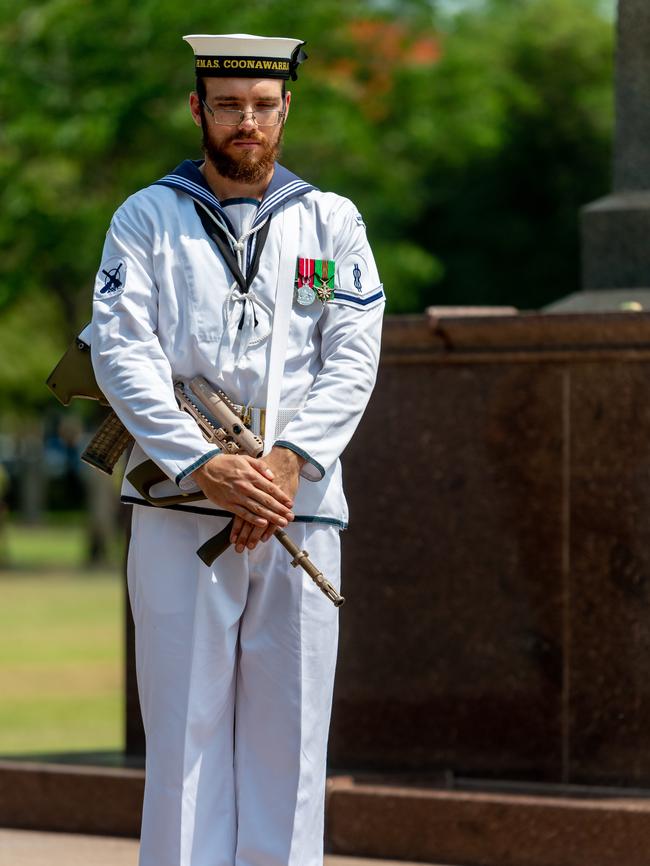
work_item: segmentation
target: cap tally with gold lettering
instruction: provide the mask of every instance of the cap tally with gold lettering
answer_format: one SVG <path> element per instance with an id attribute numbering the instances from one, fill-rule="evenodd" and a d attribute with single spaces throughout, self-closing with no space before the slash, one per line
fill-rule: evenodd
<path id="1" fill-rule="evenodd" d="M 182 38 L 193 48 L 195 56 L 195 69 L 197 77 L 242 77 L 286 79 L 296 80 L 298 65 L 308 58 L 302 48 L 305 43 L 301 40 L 279 37 L 264 37 L 246 34 L 204 35 L 187 35 Z"/>

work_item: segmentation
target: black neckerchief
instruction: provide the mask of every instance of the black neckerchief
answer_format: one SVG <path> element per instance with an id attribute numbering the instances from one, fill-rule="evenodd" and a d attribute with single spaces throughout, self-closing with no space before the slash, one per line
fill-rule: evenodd
<path id="1" fill-rule="evenodd" d="M 237 283 L 242 294 L 247 294 L 253 281 L 258 273 L 261 255 L 270 230 L 271 217 L 261 226 L 255 234 L 255 246 L 252 259 L 245 275 L 241 272 L 237 258 L 224 231 L 198 203 L 194 202 L 195 209 L 206 232 L 216 245 Z M 240 331 L 243 326 L 244 311 L 239 324 Z M 253 323 L 258 324 L 256 317 Z"/>

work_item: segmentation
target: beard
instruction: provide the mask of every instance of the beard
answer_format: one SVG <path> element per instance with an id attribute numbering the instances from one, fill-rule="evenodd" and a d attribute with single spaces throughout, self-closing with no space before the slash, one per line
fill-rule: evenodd
<path id="1" fill-rule="evenodd" d="M 284 121 L 280 124 L 278 137 L 274 145 L 270 144 L 266 136 L 256 130 L 246 132 L 238 129 L 228 138 L 220 143 L 214 142 L 210 136 L 207 120 L 203 112 L 201 117 L 203 134 L 202 145 L 205 156 L 209 160 L 220 175 L 234 181 L 247 184 L 254 184 L 266 178 L 272 170 L 274 164 L 280 153 L 284 127 Z M 254 141 L 259 143 L 259 147 L 252 151 L 244 151 L 238 158 L 231 156 L 226 149 L 235 141 Z"/>

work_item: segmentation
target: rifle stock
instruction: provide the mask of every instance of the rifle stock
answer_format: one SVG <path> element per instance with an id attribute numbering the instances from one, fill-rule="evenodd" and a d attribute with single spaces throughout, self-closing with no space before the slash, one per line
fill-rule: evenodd
<path id="1" fill-rule="evenodd" d="M 110 405 L 100 388 L 95 377 L 90 354 L 90 346 L 80 337 L 76 337 L 46 380 L 47 385 L 56 397 L 63 405 L 68 406 L 73 398 L 78 397 L 95 400 L 106 407 Z"/>
<path id="2" fill-rule="evenodd" d="M 46 380 L 47 385 L 55 396 L 64 406 L 68 406 L 73 398 L 81 398 L 95 400 L 102 406 L 111 406 L 97 383 L 92 364 L 89 345 L 84 338 L 88 327 L 79 336 L 75 338 Z M 90 441 L 81 456 L 83 461 L 110 476 L 120 457 L 134 440 L 112 409 Z"/>

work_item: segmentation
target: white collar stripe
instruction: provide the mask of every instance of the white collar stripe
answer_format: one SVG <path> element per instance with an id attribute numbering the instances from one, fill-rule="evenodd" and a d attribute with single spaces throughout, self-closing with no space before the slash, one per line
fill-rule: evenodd
<path id="1" fill-rule="evenodd" d="M 303 181 L 297 180 L 283 187 L 272 195 L 262 205 L 255 220 L 256 223 L 281 204 L 288 199 L 297 195 L 302 192 L 306 192 L 314 188 Z"/>
<path id="2" fill-rule="evenodd" d="M 264 205 L 268 205 L 271 202 L 276 198 L 285 194 L 297 186 L 304 185 L 308 185 L 304 183 L 306 182 L 296 179 L 284 185 L 271 194 L 268 198 L 264 203 Z"/>
<path id="3" fill-rule="evenodd" d="M 210 192 L 198 184 L 180 175 L 167 175 L 162 181 L 170 181 L 182 186 L 191 191 L 205 200 L 220 211 L 222 211 L 221 205 L 217 198 Z"/>
<path id="4" fill-rule="evenodd" d="M 257 221 L 262 210 L 267 211 L 275 206 L 277 199 L 296 194 L 302 187 L 306 190 L 312 189 L 313 187 L 300 179 L 296 179 L 277 190 L 263 202 L 258 213 Z M 181 184 L 188 189 L 191 189 L 202 196 L 220 210 L 222 210 L 221 204 L 214 195 L 198 184 L 180 175 L 176 175 L 172 174 L 165 177 L 162 181 L 169 180 Z"/>
<path id="5" fill-rule="evenodd" d="M 170 185 L 185 192 L 193 199 L 201 203 L 209 205 L 211 209 L 216 211 L 215 221 L 230 235 L 234 231 L 231 227 L 227 216 L 216 198 L 197 184 L 178 175 L 169 175 L 155 183 L 162 185 Z"/>
<path id="6" fill-rule="evenodd" d="M 296 178 L 274 192 L 266 199 L 262 203 L 252 225 L 257 226 L 266 219 L 269 214 L 290 198 L 313 189 L 315 187 L 298 178 Z M 226 214 L 217 198 L 202 186 L 180 174 L 170 174 L 155 183 L 169 185 L 187 192 L 192 197 L 200 200 L 217 211 L 227 225 L 228 221 Z"/>
<path id="7" fill-rule="evenodd" d="M 285 195 L 292 194 L 298 189 L 302 187 L 311 188 L 310 185 L 301 180 L 296 179 L 277 190 L 269 196 L 267 200 L 263 202 L 262 207 L 272 206 L 275 201 L 278 197 L 284 197 Z"/>

